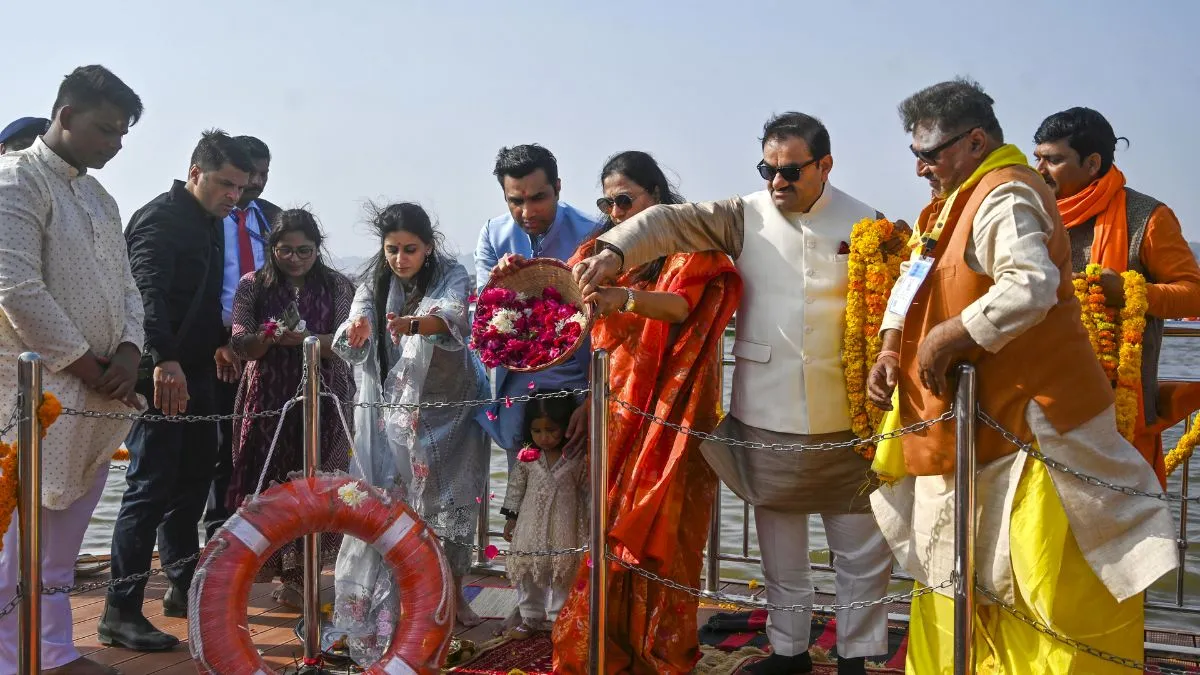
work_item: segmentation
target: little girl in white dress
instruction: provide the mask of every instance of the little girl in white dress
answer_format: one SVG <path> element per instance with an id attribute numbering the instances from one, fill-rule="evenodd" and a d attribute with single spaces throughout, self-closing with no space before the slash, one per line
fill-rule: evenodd
<path id="1" fill-rule="evenodd" d="M 588 477 L 585 452 L 567 456 L 562 451 L 569 419 L 577 406 L 571 397 L 532 400 L 525 408 L 525 443 L 510 474 L 502 512 L 507 519 L 503 535 L 515 551 L 545 551 L 584 547 L 589 534 Z M 518 610 L 521 622 L 506 633 L 513 639 L 526 639 L 536 632 L 550 629 L 564 603 L 582 561 L 581 553 L 547 556 L 509 555 L 506 559 L 506 572 L 518 590 Z"/>

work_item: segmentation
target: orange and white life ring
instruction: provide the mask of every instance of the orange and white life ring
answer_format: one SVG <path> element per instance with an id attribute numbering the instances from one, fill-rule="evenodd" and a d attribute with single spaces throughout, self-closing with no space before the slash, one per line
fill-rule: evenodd
<path id="1" fill-rule="evenodd" d="M 391 570 L 399 590 L 399 618 L 387 652 L 365 672 L 373 675 L 436 674 L 447 655 L 455 619 L 451 572 L 436 536 L 407 505 L 348 475 L 319 474 L 313 478 L 299 478 L 270 488 L 246 502 L 210 541 L 202 553 L 189 594 L 189 639 L 191 652 L 200 672 L 218 675 L 263 675 L 272 672 L 251 641 L 246 609 L 254 577 L 268 558 L 282 545 L 314 532 L 343 533 L 371 543 Z"/>

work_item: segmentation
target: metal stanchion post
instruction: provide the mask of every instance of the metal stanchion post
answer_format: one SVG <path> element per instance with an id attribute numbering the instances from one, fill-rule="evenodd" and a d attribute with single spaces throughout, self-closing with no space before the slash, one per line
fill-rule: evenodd
<path id="1" fill-rule="evenodd" d="M 976 436 L 977 404 L 976 371 L 971 364 L 963 364 L 958 367 L 958 381 L 955 401 L 956 439 L 955 496 L 955 550 L 954 672 L 958 675 L 974 673 L 973 652 L 973 619 L 975 602 L 975 521 Z"/>
<path id="2" fill-rule="evenodd" d="M 40 505 L 41 487 L 41 431 L 38 412 L 42 398 L 42 363 L 39 355 L 27 352 L 20 355 L 18 362 L 18 411 L 19 417 L 17 447 L 18 461 L 20 527 L 19 585 L 21 596 L 18 618 L 18 634 L 21 642 L 18 648 L 18 673 L 22 675 L 38 675 L 41 664 L 41 590 L 42 586 Z"/>
<path id="3" fill-rule="evenodd" d="M 591 518 L 591 538 L 589 554 L 591 562 L 590 577 L 590 591 L 589 672 L 601 674 L 605 673 L 605 655 L 607 603 L 607 549 L 606 540 L 608 520 L 607 506 L 608 472 L 607 451 L 609 356 L 605 350 L 598 350 L 592 353 L 590 373 L 590 457 L 592 513 Z"/>
<path id="4" fill-rule="evenodd" d="M 320 555 L 319 533 L 305 535 L 303 542 L 304 556 L 303 587 L 304 667 L 307 672 L 321 672 L 320 617 L 319 601 Z M 304 443 L 304 470 L 306 478 L 314 476 L 320 468 L 320 340 L 313 335 L 304 339 L 303 350 L 305 372 L 303 417 Z"/>

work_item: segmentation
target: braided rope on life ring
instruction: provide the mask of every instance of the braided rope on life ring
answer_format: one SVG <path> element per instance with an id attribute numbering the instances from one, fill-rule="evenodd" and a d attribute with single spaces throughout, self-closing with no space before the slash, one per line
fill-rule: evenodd
<path id="1" fill-rule="evenodd" d="M 320 474 L 312 478 L 299 478 L 272 487 L 247 501 L 210 541 L 202 553 L 189 594 L 189 638 L 191 654 L 200 672 L 218 675 L 264 675 L 272 672 L 251 641 L 246 609 L 254 577 L 268 558 L 285 543 L 315 532 L 333 532 L 349 535 L 370 543 L 380 554 L 396 580 L 400 605 L 395 631 L 386 653 L 366 670 L 369 675 L 436 674 L 446 658 L 455 618 L 451 576 L 447 561 L 434 533 L 406 504 L 359 480 L 344 474 Z"/>

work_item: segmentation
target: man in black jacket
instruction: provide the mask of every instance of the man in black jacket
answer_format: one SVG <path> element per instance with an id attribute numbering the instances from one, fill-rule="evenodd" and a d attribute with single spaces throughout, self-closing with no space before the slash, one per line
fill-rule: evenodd
<path id="1" fill-rule="evenodd" d="M 192 155 L 187 181 L 175 181 L 171 189 L 135 212 L 125 233 L 131 266 L 145 308 L 146 350 L 154 375 L 139 382 L 139 391 L 152 400 L 151 414 L 213 415 L 215 377 L 214 354 L 224 340 L 220 303 L 224 249 L 223 218 L 236 206 L 254 168 L 242 145 L 222 131 L 205 132 Z M 161 563 L 166 567 L 199 552 L 197 526 L 204 509 L 217 456 L 217 425 L 211 422 L 178 423 L 137 421 L 126 442 L 132 458 L 121 508 L 114 528 L 112 548 L 112 577 L 122 578 L 149 571 L 157 531 Z M 175 637 L 157 630 L 144 616 L 142 609 L 145 579 L 111 586 L 98 628 L 100 643 L 147 651 L 169 649 L 179 642 Z M 162 604 L 164 616 L 186 617 L 187 594 L 195 567 L 194 562 L 166 571 L 170 586 Z"/>
<path id="2" fill-rule="evenodd" d="M 234 296 L 241 276 L 250 271 L 256 271 L 263 266 L 269 257 L 266 241 L 271 226 L 281 212 L 280 208 L 261 197 L 268 180 L 271 157 L 268 145 L 254 136 L 239 136 L 234 139 L 243 145 L 253 164 L 254 169 L 236 207 L 223 220 L 225 249 L 223 259 L 224 268 L 221 300 L 225 340 L 214 356 L 217 372 L 215 395 L 217 414 L 227 415 L 232 413 L 244 364 L 233 353 L 229 341 Z M 210 539 L 230 515 L 225 500 L 232 471 L 232 421 L 218 422 L 219 442 L 217 461 L 204 518 L 206 538 Z"/>

